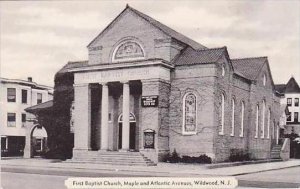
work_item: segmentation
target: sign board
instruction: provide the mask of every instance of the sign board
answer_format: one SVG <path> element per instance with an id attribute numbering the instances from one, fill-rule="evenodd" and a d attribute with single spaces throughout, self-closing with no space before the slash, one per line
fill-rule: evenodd
<path id="1" fill-rule="evenodd" d="M 142 108 L 143 107 L 157 107 L 158 105 L 158 96 L 156 95 L 152 95 L 154 96 L 142 96 L 141 101 Z"/>
<path id="2" fill-rule="evenodd" d="M 145 150 L 146 148 L 150 148 L 154 149 L 155 133 L 155 131 L 150 129 L 148 129 L 144 131 L 144 146 Z"/>

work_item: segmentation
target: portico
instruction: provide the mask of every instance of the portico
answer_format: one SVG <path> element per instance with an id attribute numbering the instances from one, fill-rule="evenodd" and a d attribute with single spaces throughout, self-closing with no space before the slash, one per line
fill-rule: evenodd
<path id="1" fill-rule="evenodd" d="M 125 67 L 123 62 L 122 64 L 116 63 L 108 65 L 102 65 L 82 67 L 79 69 L 75 68 L 70 70 L 74 75 L 74 104 L 75 108 L 74 113 L 74 155 L 79 152 L 86 151 L 139 151 L 144 149 L 143 140 L 143 131 L 149 129 L 158 130 L 159 125 L 158 121 L 149 121 L 154 117 L 160 117 L 159 107 L 145 108 L 141 107 L 141 97 L 147 95 L 160 95 L 158 84 L 170 82 L 170 73 L 171 65 L 161 61 L 139 61 L 137 62 L 128 62 Z M 134 119 L 134 127 L 131 125 Z M 160 144 L 156 141 L 155 144 Z M 157 146 L 152 149 L 155 150 Z"/>

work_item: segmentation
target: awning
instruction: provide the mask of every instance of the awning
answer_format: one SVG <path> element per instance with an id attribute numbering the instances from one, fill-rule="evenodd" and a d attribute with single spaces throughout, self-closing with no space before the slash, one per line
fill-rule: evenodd
<path id="1" fill-rule="evenodd" d="M 48 111 L 52 110 L 53 104 L 53 100 L 52 100 L 42 103 L 26 108 L 25 111 L 27 111 L 27 112 L 35 114 L 36 113 Z"/>

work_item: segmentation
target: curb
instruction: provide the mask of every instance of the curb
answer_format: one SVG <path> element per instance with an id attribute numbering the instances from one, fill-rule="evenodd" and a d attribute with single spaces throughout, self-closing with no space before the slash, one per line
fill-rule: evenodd
<path id="1" fill-rule="evenodd" d="M 243 165 L 257 164 L 264 163 L 277 162 L 281 162 L 284 160 L 278 159 L 273 159 L 275 160 L 269 159 L 271 160 L 265 160 L 249 161 L 239 162 L 223 163 L 207 165 L 206 166 L 207 169 L 213 169 L 218 168 L 231 167 Z"/>

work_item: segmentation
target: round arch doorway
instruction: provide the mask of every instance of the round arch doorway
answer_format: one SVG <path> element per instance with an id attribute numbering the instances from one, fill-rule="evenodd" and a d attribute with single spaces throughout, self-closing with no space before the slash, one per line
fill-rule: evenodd
<path id="1" fill-rule="evenodd" d="M 136 151 L 136 118 L 134 114 L 132 113 L 130 113 L 129 118 L 130 125 L 129 138 L 129 150 L 132 151 Z M 118 149 L 122 149 L 122 134 L 123 128 L 122 124 L 123 120 L 123 114 L 121 113 L 118 119 Z"/>
<path id="2" fill-rule="evenodd" d="M 31 135 L 31 139 L 32 151 L 33 149 L 32 154 L 33 152 L 32 156 L 43 156 L 45 152 L 47 145 L 47 132 L 43 126 L 38 125 L 34 128 L 33 129 Z"/>

